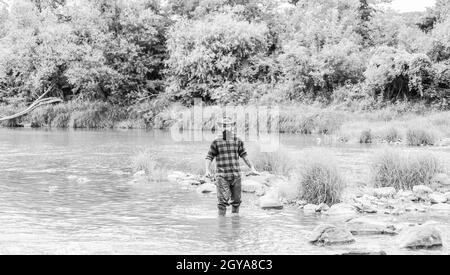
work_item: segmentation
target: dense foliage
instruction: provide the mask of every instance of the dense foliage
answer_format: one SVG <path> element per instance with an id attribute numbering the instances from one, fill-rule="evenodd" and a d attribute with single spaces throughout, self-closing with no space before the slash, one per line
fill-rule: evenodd
<path id="1" fill-rule="evenodd" d="M 294 1 L 262 0 L 131 0 L 16 0 L 12 2 L 0 1 L 0 104 L 28 104 L 49 87 L 54 87 L 52 95 L 61 97 L 68 101 L 102 101 L 112 105 L 135 106 L 139 110 L 142 106 L 161 105 L 147 103 L 162 99 L 189 104 L 194 97 L 201 97 L 210 103 L 229 104 L 247 104 L 252 102 L 319 101 L 326 103 L 357 102 L 363 108 L 375 108 L 386 102 L 405 101 L 422 101 L 443 108 L 449 108 L 450 89 L 450 6 L 446 0 L 437 1 L 436 6 L 421 14 L 400 14 L 379 4 L 384 0 L 298 0 Z"/>

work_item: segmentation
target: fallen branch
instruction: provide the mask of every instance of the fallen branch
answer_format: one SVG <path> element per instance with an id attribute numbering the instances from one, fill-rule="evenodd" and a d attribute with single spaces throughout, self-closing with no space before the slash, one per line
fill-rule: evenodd
<path id="1" fill-rule="evenodd" d="M 0 117 L 0 122 L 9 120 L 17 118 L 25 115 L 29 113 L 35 109 L 41 106 L 51 104 L 64 102 L 59 98 L 52 97 L 50 98 L 42 98 L 46 95 L 53 89 L 53 86 L 52 86 L 46 91 L 34 102 L 26 109 L 20 112 L 13 115 L 8 116 L 1 118 Z"/>

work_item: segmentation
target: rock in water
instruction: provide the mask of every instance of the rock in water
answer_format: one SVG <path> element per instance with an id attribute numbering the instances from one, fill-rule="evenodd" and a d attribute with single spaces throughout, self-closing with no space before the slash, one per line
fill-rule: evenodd
<path id="1" fill-rule="evenodd" d="M 440 174 L 435 175 L 432 181 L 432 185 L 433 189 L 437 190 L 441 192 L 449 192 L 450 190 L 450 176 L 446 174 L 442 173 Z"/>
<path id="2" fill-rule="evenodd" d="M 279 199 L 277 195 L 273 193 L 269 193 L 259 198 L 259 205 L 263 210 L 267 210 L 274 209 L 279 210 L 283 209 L 283 206 Z"/>
<path id="3" fill-rule="evenodd" d="M 316 207 L 316 212 L 322 212 L 320 213 L 328 211 L 330 208 L 327 204 L 323 203 L 321 204 Z"/>
<path id="4" fill-rule="evenodd" d="M 140 184 L 147 183 L 148 179 L 145 171 L 137 171 L 133 176 L 133 180 L 130 182 L 133 184 Z"/>
<path id="5" fill-rule="evenodd" d="M 304 213 L 309 214 L 317 213 L 316 212 L 318 206 L 313 204 L 308 204 L 303 207 L 303 209 Z"/>
<path id="6" fill-rule="evenodd" d="M 187 175 L 188 174 L 178 171 L 173 171 L 175 172 L 171 172 L 168 176 L 168 181 L 171 182 L 176 182 L 186 177 Z"/>
<path id="7" fill-rule="evenodd" d="M 416 200 L 416 197 L 412 191 L 406 191 L 402 190 L 397 193 L 397 198 L 402 201 L 408 202 Z"/>
<path id="8" fill-rule="evenodd" d="M 142 170 L 137 172 L 132 176 L 135 178 L 139 178 L 144 177 L 146 176 L 146 172 Z"/>
<path id="9" fill-rule="evenodd" d="M 439 247 L 443 247 L 442 238 L 440 232 L 434 226 L 430 225 L 421 225 L 405 229 L 402 233 L 399 238 L 400 242 L 400 248 L 417 249 L 427 249 Z"/>
<path id="10" fill-rule="evenodd" d="M 393 235 L 397 234 L 394 226 L 380 221 L 375 221 L 367 218 L 361 217 L 350 220 L 348 223 L 347 221 L 347 226 L 353 235 Z"/>
<path id="11" fill-rule="evenodd" d="M 355 208 L 351 205 L 343 203 L 339 203 L 332 206 L 330 208 L 326 213 L 327 215 L 334 216 L 339 216 L 352 217 L 356 215 L 357 214 Z"/>
<path id="12" fill-rule="evenodd" d="M 450 204 L 438 203 L 440 204 L 435 204 L 430 207 L 430 210 L 433 211 L 438 212 L 442 212 L 446 214 L 450 214 Z"/>
<path id="13" fill-rule="evenodd" d="M 444 194 L 447 199 L 447 203 L 450 203 L 450 192 L 448 192 Z"/>
<path id="14" fill-rule="evenodd" d="M 343 227 L 337 227 L 333 225 L 320 225 L 314 229 L 310 236 L 309 241 L 316 245 L 336 245 L 349 244 L 355 242 L 355 240 L 353 236 L 349 230 Z"/>
<path id="15" fill-rule="evenodd" d="M 429 194 L 430 196 L 433 192 L 434 191 L 430 188 L 426 186 L 423 185 L 413 186 L 413 192 L 416 197 L 420 200 L 426 201 L 429 200 Z"/>
<path id="16" fill-rule="evenodd" d="M 197 192 L 200 193 L 205 194 L 209 194 L 209 193 L 213 194 L 217 192 L 216 185 L 215 185 L 211 183 L 206 183 L 202 185 L 201 185 L 197 188 Z"/>
<path id="17" fill-rule="evenodd" d="M 257 176 L 250 176 L 246 177 L 246 180 L 250 180 L 255 181 L 259 183 L 264 185 L 268 184 L 269 178 L 273 176 L 269 173 L 264 172 Z"/>
<path id="18" fill-rule="evenodd" d="M 447 198 L 444 194 L 438 193 L 434 193 L 430 195 L 429 194 L 429 198 L 432 204 L 446 203 L 447 202 Z"/>
<path id="19" fill-rule="evenodd" d="M 357 210 L 358 212 L 363 213 L 372 214 L 377 213 L 377 210 L 368 199 L 364 198 L 359 198 L 361 199 L 355 199 L 355 203 L 354 206 Z"/>
<path id="20" fill-rule="evenodd" d="M 396 194 L 396 189 L 392 187 L 382 187 L 384 188 L 379 188 L 373 189 L 373 196 L 377 197 L 378 198 L 391 198 L 395 196 Z"/>
<path id="21" fill-rule="evenodd" d="M 264 185 L 259 182 L 252 180 L 246 180 L 242 181 L 242 192 L 247 193 L 259 193 L 261 189 L 264 189 Z"/>

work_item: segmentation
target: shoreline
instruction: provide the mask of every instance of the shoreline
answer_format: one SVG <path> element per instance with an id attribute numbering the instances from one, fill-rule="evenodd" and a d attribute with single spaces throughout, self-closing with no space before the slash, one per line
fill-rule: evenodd
<path id="1" fill-rule="evenodd" d="M 413 105 L 398 106 L 394 105 L 371 111 L 354 111 L 332 105 L 326 107 L 294 103 L 281 105 L 278 119 L 279 123 L 279 133 L 329 136 L 336 139 L 339 143 L 385 144 L 419 146 L 450 146 L 450 111 L 440 111 Z M 192 108 L 184 107 L 175 103 L 159 110 L 144 110 L 149 113 L 129 111 L 132 107 L 119 107 L 100 102 L 84 103 L 77 103 L 69 102 L 61 104 L 45 106 L 37 109 L 24 117 L 0 123 L 0 127 L 13 128 L 21 128 L 100 129 L 110 129 L 169 130 L 184 115 L 190 115 Z M 211 130 L 214 126 L 214 118 L 210 117 L 202 121 L 201 130 Z M 8 114 L 13 112 L 11 106 L 0 106 L 0 113 Z M 206 106 L 203 114 L 211 114 L 218 106 Z M 238 121 L 248 130 L 247 121 Z M 253 105 L 247 105 L 242 108 L 253 107 Z"/>

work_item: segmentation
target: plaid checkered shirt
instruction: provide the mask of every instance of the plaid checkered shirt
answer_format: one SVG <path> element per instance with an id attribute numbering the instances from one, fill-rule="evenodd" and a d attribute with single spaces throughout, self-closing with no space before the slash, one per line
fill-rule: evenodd
<path id="1" fill-rule="evenodd" d="M 211 145 L 208 153 L 206 159 L 213 161 L 216 158 L 217 176 L 226 177 L 234 176 L 239 177 L 241 176 L 241 172 L 239 160 L 240 157 L 243 158 L 247 156 L 247 153 L 244 147 L 244 144 L 242 140 L 236 137 L 231 140 L 224 140 L 223 138 L 219 138 L 213 141 Z"/>

